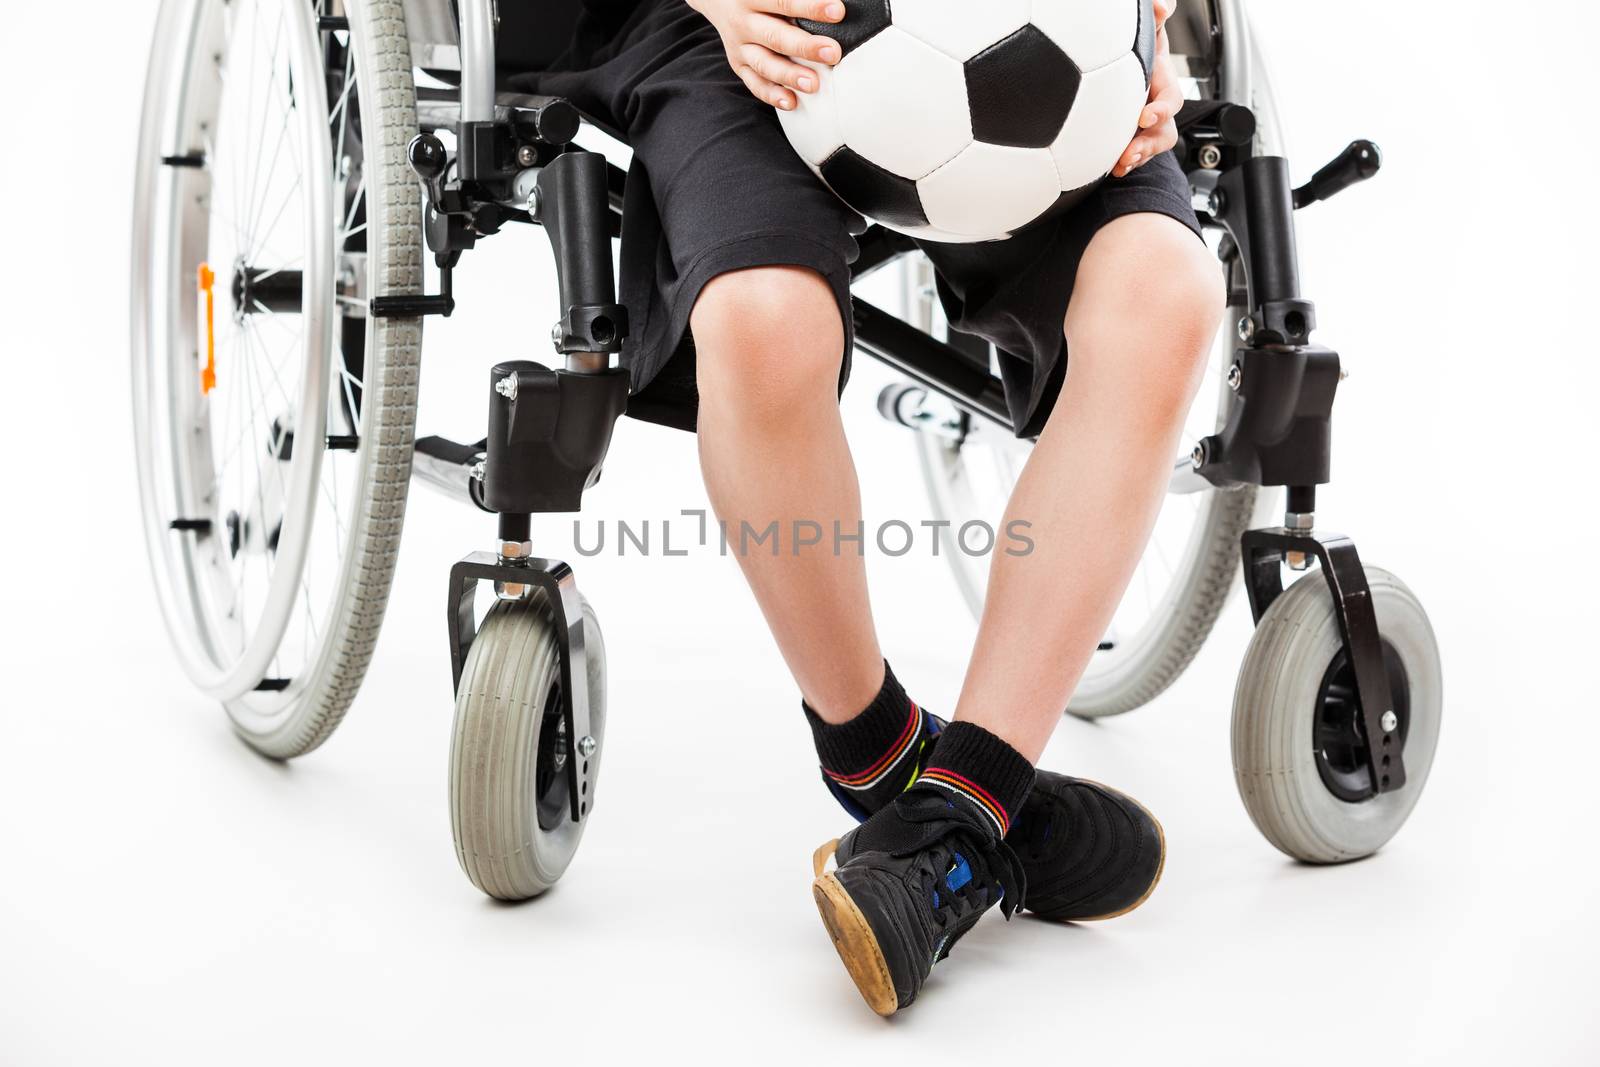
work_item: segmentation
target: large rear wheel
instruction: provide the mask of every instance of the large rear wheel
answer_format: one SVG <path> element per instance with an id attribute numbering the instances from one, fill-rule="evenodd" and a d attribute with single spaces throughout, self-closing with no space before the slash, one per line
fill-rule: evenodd
<path id="1" fill-rule="evenodd" d="M 224 705 L 238 732 L 264 755 L 294 757 L 320 744 L 338 724 L 360 685 L 382 621 L 403 520 L 411 460 L 421 322 L 366 315 L 371 297 L 421 291 L 419 191 L 403 155 L 417 120 L 402 0 L 343 5 L 342 20 L 320 5 L 284 0 L 165 0 L 152 52 L 140 139 L 133 248 L 132 359 L 136 450 L 146 539 L 163 616 L 185 671 L 201 690 Z"/>

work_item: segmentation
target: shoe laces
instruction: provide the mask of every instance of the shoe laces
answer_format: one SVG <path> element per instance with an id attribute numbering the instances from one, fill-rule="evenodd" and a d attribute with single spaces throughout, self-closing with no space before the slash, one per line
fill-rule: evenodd
<path id="1" fill-rule="evenodd" d="M 919 864 L 922 886 L 939 927 L 945 928 L 997 903 L 1006 919 L 1021 906 L 1027 889 L 1021 862 L 1011 848 L 981 825 L 977 818 L 946 797 L 936 794 L 917 798 L 905 793 L 896 804 L 900 817 L 917 831 L 912 838 L 891 851 L 898 855 L 923 854 Z"/>

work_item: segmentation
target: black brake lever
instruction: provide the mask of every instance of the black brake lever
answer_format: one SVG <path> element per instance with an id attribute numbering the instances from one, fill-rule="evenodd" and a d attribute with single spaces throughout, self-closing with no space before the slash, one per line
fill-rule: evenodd
<path id="1" fill-rule="evenodd" d="M 1293 191 L 1293 206 L 1298 209 L 1320 201 L 1326 200 L 1352 186 L 1373 177 L 1380 170 L 1382 163 L 1381 152 L 1376 144 L 1367 140 L 1358 140 L 1351 143 L 1339 156 L 1316 172 L 1308 182 Z"/>

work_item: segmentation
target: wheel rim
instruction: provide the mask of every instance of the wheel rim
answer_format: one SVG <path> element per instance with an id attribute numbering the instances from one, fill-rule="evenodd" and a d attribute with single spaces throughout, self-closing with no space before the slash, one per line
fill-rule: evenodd
<path id="1" fill-rule="evenodd" d="M 567 772 L 567 762 L 571 755 L 565 717 L 562 712 L 563 691 L 559 679 L 552 683 L 545 700 L 535 764 L 535 802 L 537 823 L 546 833 L 555 830 L 568 818 L 570 811 L 570 784 Z"/>
<path id="2" fill-rule="evenodd" d="M 1348 803 L 1362 803 L 1376 795 L 1373 769 L 1367 754 L 1363 709 L 1356 691 L 1354 669 L 1346 651 L 1341 649 L 1331 663 L 1320 684 L 1316 701 L 1313 746 L 1317 771 L 1331 794 Z M 1409 679 L 1398 651 L 1385 640 L 1382 644 L 1387 676 L 1390 683 L 1390 707 L 1397 717 L 1398 748 L 1403 754 L 1411 720 Z M 1387 751 L 1379 753 L 1382 767 L 1388 764 L 1390 756 Z"/>
<path id="3" fill-rule="evenodd" d="M 348 32 L 319 34 L 312 6 L 288 0 L 170 0 L 163 10 L 141 138 L 139 197 L 136 213 L 134 355 L 136 437 L 147 538 L 166 620 L 185 669 L 195 683 L 252 725 L 267 727 L 287 713 L 304 692 L 310 667 L 320 656 L 341 559 L 348 550 L 358 452 L 366 329 L 360 314 L 367 285 L 365 224 L 366 178 L 358 150 L 359 96 Z M 162 163 L 176 155 L 193 161 L 185 167 Z M 205 299 L 209 288 L 212 328 L 206 326 Z"/>

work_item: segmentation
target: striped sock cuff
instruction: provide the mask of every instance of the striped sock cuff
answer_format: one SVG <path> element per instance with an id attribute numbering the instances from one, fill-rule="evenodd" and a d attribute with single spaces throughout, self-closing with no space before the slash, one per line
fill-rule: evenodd
<path id="1" fill-rule="evenodd" d="M 985 815 L 1002 839 L 1033 785 L 1034 768 L 1022 755 L 1001 739 L 976 724 L 957 721 L 945 728 L 917 783 L 936 786 L 964 798 Z"/>
<path id="2" fill-rule="evenodd" d="M 827 724 L 808 706 L 802 705 L 812 731 L 823 772 L 830 781 L 848 790 L 865 791 L 879 784 L 904 764 L 907 777 L 913 772 L 906 756 L 916 749 L 923 727 L 923 712 L 910 700 L 886 662 L 884 681 L 875 699 L 856 717 L 842 724 Z"/>

